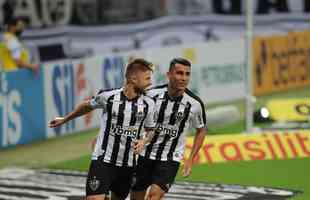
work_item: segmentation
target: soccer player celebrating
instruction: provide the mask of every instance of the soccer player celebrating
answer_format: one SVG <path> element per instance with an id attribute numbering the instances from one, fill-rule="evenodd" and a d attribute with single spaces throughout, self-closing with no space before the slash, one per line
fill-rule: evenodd
<path id="1" fill-rule="evenodd" d="M 151 83 L 152 64 L 143 59 L 134 59 L 127 65 L 125 77 L 125 82 L 123 87 L 119 89 L 105 90 L 100 91 L 97 95 L 90 100 L 85 101 L 80 104 L 70 113 L 63 117 L 58 117 L 50 122 L 49 127 L 54 128 L 59 126 L 75 118 L 83 115 L 95 109 L 99 108 L 103 110 L 101 118 L 101 127 L 92 156 L 92 160 L 89 169 L 86 186 L 86 200 L 104 200 L 108 193 L 112 190 L 112 200 L 122 200 L 127 197 L 130 189 L 135 162 L 134 155 L 141 152 L 146 142 L 149 142 L 150 137 L 141 137 L 140 134 L 142 127 L 146 130 L 148 136 L 152 136 L 152 131 L 155 125 L 154 116 L 154 100 L 142 93 Z"/>
<path id="2" fill-rule="evenodd" d="M 181 58 L 176 58 L 171 61 L 167 76 L 169 81 L 167 85 L 158 86 L 147 91 L 147 94 L 155 99 L 156 103 L 156 119 L 157 121 L 154 136 L 151 141 L 142 152 L 139 157 L 136 173 L 136 181 L 133 186 L 131 196 L 131 200 L 144 200 L 146 195 L 146 190 L 150 185 L 150 188 L 146 199 L 151 200 L 159 200 L 166 194 L 173 183 L 185 150 L 186 140 L 186 134 L 187 130 L 190 126 L 196 129 L 196 134 L 193 147 L 189 157 L 184 163 L 183 176 L 189 176 L 191 172 L 194 159 L 202 145 L 206 131 L 206 116 L 203 102 L 187 88 L 190 79 L 191 71 L 191 63 L 185 59 Z"/>

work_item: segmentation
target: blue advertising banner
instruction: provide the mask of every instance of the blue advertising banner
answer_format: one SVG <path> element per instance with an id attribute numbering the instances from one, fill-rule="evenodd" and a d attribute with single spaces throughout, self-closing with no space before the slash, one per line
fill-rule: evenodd
<path id="1" fill-rule="evenodd" d="M 45 64 L 44 77 L 44 86 L 45 106 L 45 112 L 46 120 L 49 121 L 58 116 L 64 116 L 73 110 L 77 105 L 83 101 L 91 98 L 98 90 L 102 88 L 103 80 L 100 65 L 100 58 L 92 58 L 88 59 L 78 59 L 73 61 L 67 60 Z M 59 127 L 53 129 L 46 127 L 45 133 L 47 138 L 50 138 L 93 128 L 98 127 L 100 122 L 100 113 L 92 112 L 70 121 Z"/>
<path id="2" fill-rule="evenodd" d="M 2 82 L 4 85 L 2 93 L 1 91 L 0 112 L 0 147 L 5 147 L 28 143 L 34 140 L 45 138 L 45 129 L 46 123 L 44 110 L 43 79 L 42 72 L 34 74 L 30 71 L 21 69 L 20 71 L 6 73 Z"/>

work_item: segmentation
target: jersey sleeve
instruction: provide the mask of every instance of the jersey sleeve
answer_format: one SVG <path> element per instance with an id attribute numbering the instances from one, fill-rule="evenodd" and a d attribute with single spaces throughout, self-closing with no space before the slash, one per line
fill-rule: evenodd
<path id="1" fill-rule="evenodd" d="M 107 105 L 108 95 L 106 92 L 100 91 L 94 96 L 93 96 L 91 100 L 90 101 L 90 106 L 95 109 L 102 108 L 100 109 L 106 110 Z"/>
<path id="2" fill-rule="evenodd" d="M 153 99 L 157 98 L 161 91 L 157 89 L 149 89 L 151 90 L 147 90 L 146 93 L 147 96 L 153 98 Z"/>
<path id="3" fill-rule="evenodd" d="M 149 99 L 148 104 L 149 107 L 146 118 L 145 119 L 144 127 L 147 128 L 154 128 L 156 124 L 155 106 L 155 102 L 151 99 Z"/>
<path id="4" fill-rule="evenodd" d="M 21 54 L 22 48 L 20 43 L 17 39 L 13 38 L 8 38 L 6 39 L 5 40 L 5 44 L 9 50 L 11 54 L 14 59 L 19 59 L 21 58 Z"/>
<path id="5" fill-rule="evenodd" d="M 191 123 L 193 128 L 206 128 L 207 130 L 206 113 L 205 108 L 203 104 L 201 103 L 202 104 L 197 104 L 193 110 L 193 114 L 191 119 Z"/>

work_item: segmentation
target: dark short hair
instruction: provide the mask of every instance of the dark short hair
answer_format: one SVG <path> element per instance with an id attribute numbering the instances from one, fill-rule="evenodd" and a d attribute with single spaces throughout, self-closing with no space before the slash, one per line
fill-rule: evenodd
<path id="1" fill-rule="evenodd" d="M 149 71 L 153 71 L 153 64 L 142 58 L 136 58 L 129 62 L 127 66 L 126 67 L 125 77 L 127 78 L 129 74 L 130 74 L 136 70 L 139 69 L 141 69 L 141 67 L 146 67 L 144 68 L 151 70 Z"/>
<path id="2" fill-rule="evenodd" d="M 6 23 L 6 24 L 8 27 L 15 26 L 16 26 L 19 21 L 23 21 L 23 19 L 19 17 L 13 17 L 9 19 Z"/>
<path id="3" fill-rule="evenodd" d="M 186 59 L 179 57 L 178 58 L 174 58 L 170 63 L 169 72 L 176 64 L 180 64 L 191 67 L 191 62 Z"/>

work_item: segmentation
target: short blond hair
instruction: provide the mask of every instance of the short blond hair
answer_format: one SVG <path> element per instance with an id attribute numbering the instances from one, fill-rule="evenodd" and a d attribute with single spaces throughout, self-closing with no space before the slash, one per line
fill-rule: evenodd
<path id="1" fill-rule="evenodd" d="M 127 78 L 131 75 L 133 74 L 138 70 L 143 70 L 143 68 L 148 70 L 153 71 L 153 64 L 142 58 L 138 58 L 131 60 L 126 67 L 125 77 Z"/>

